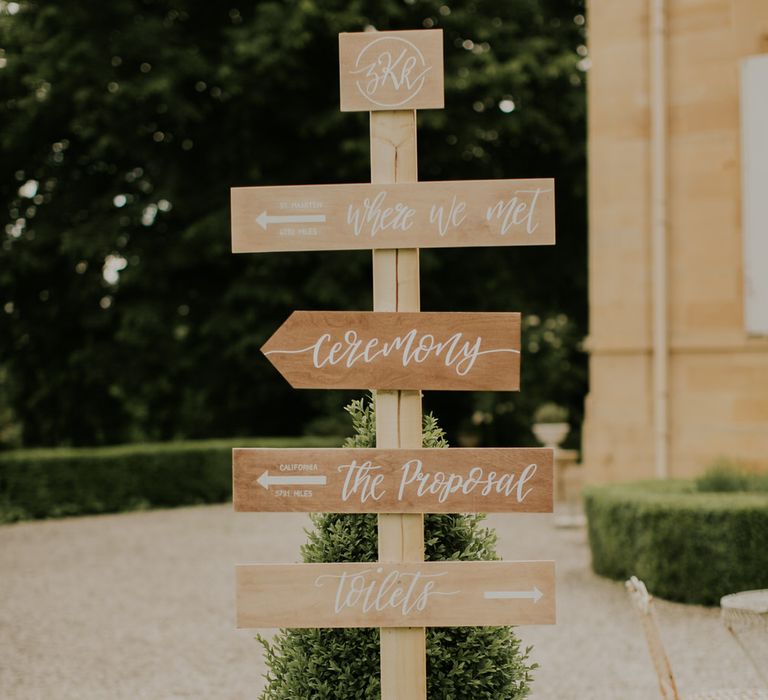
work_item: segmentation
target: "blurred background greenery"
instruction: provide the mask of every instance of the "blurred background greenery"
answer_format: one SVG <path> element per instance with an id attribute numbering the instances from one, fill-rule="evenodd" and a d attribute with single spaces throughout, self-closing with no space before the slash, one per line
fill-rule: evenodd
<path id="1" fill-rule="evenodd" d="M 587 328 L 586 259 L 585 82 L 588 65 L 582 0 L 335 1 L 207 2 L 196 0 L 113 0 L 103 3 L 0 2 L 0 190 L 4 231 L 0 248 L 0 447 L 91 445 L 244 435 L 343 434 L 349 432 L 342 407 L 361 392 L 294 391 L 259 353 L 259 347 L 294 309 L 371 309 L 370 252 L 231 255 L 229 237 L 230 186 L 362 182 L 369 180 L 368 115 L 339 113 L 337 33 L 367 29 L 441 28 L 444 32 L 446 108 L 419 113 L 419 179 L 556 177 L 558 246 L 422 251 L 423 310 L 521 311 L 525 317 L 521 392 L 513 394 L 426 393 L 425 409 L 435 411 L 452 442 L 469 429 L 484 445 L 532 445 L 531 418 L 538 405 L 552 401 L 569 409 L 572 446 L 577 445 L 587 384 L 586 359 L 580 345 Z"/>

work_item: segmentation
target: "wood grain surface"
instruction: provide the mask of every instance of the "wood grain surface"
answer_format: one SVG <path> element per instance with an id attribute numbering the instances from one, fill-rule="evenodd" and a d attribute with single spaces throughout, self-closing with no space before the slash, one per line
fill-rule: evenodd
<path id="1" fill-rule="evenodd" d="M 441 390 L 518 390 L 520 365 L 520 313 L 370 312 L 325 312 L 295 311 L 260 350 L 294 388 L 436 389 Z"/>
<path id="2" fill-rule="evenodd" d="M 407 110 L 444 107 L 443 49 L 443 33 L 441 29 L 384 32 L 340 33 L 339 38 L 340 93 L 340 107 L 342 112 L 351 111 Z"/>
<path id="3" fill-rule="evenodd" d="M 381 700 L 427 700 L 426 631 L 424 627 L 381 627 L 379 632 Z M 370 112 L 370 150 L 371 182 L 376 184 L 413 183 L 418 180 L 416 110 Z M 373 292 L 373 310 L 377 312 L 419 312 L 420 308 L 419 250 L 415 248 L 402 249 L 373 249 L 372 254 Z M 422 444 L 422 395 L 420 391 L 377 390 L 373 392 L 376 412 L 376 446 L 380 448 L 420 448 Z M 408 561 L 415 562 L 424 561 L 424 515 L 420 513 L 378 513 L 377 518 L 378 560 L 388 562 Z"/>
<path id="4" fill-rule="evenodd" d="M 444 562 L 392 562 L 309 564 L 264 564 L 244 565 L 236 567 L 236 614 L 238 628 L 256 628 L 476 626 L 555 624 L 555 580 L 554 561 L 449 561 Z"/>
<path id="5" fill-rule="evenodd" d="M 256 512 L 437 513 L 480 512 L 553 512 L 553 451 L 547 448 L 421 449 L 292 449 L 234 448 L 233 453 L 233 489 L 235 510 Z"/>
<path id="6" fill-rule="evenodd" d="M 231 188 L 232 248 L 234 253 L 251 252 L 435 247 L 458 247 L 555 244 L 554 180 L 550 179 L 492 180 L 422 182 L 418 183 L 240 187 Z"/>

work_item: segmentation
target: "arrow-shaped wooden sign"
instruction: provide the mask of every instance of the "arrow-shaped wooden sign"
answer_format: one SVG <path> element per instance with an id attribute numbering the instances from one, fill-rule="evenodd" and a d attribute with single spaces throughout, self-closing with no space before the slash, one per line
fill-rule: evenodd
<path id="1" fill-rule="evenodd" d="M 338 388 L 472 390 L 518 390 L 520 363 L 520 313 L 455 313 L 321 312 L 295 311 L 262 347 L 262 352 L 294 388 Z"/>
<path id="2" fill-rule="evenodd" d="M 453 181 L 382 185 L 374 184 L 250 187 L 231 188 L 232 252 L 252 252 L 434 247 L 454 247 L 555 244 L 554 179 L 529 179 L 524 180 Z"/>
<path id="3" fill-rule="evenodd" d="M 385 513 L 526 512 L 552 512 L 553 450 L 546 448 L 420 449 L 294 449 L 234 448 L 233 453 L 233 494 L 235 511 Z"/>
<path id="4" fill-rule="evenodd" d="M 236 566 L 237 598 L 237 626 L 242 628 L 478 626 L 555 624 L 555 586 L 554 561 L 447 561 L 404 563 L 261 564 Z"/>

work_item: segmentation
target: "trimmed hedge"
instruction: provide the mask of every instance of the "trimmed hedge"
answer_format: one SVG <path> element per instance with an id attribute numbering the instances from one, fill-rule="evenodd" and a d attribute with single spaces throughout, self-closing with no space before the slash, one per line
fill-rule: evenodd
<path id="1" fill-rule="evenodd" d="M 584 492 L 593 570 L 598 574 L 620 581 L 634 575 L 644 580 L 652 594 L 668 600 L 708 605 L 717 605 L 721 596 L 736 591 L 768 587 L 768 493 L 699 493 L 691 482 L 675 481 L 656 481 L 630 484 L 588 487 Z"/>
<path id="2" fill-rule="evenodd" d="M 28 519 L 104 513 L 155 507 L 169 507 L 226 501 L 231 495 L 231 448 L 236 447 L 305 447 L 336 446 L 341 441 L 335 437 L 282 437 L 191 441 L 92 448 L 51 448 L 18 450 L 0 453 L 0 523 Z"/>

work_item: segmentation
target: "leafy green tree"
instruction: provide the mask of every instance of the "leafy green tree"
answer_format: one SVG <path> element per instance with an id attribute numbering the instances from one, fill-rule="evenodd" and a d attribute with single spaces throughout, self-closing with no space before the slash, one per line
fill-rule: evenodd
<path id="1" fill-rule="evenodd" d="M 5 421 L 18 424 L 25 445 L 80 444 L 256 433 L 292 433 L 339 410 L 350 394 L 293 391 L 259 355 L 258 348 L 293 309 L 370 308 L 370 254 L 363 252 L 232 256 L 229 247 L 229 186 L 353 182 L 369 179 L 367 115 L 338 112 L 337 33 L 373 27 L 381 29 L 436 27 L 445 30 L 446 109 L 419 113 L 421 179 L 556 176 L 559 238 L 556 248 L 425 251 L 421 262 L 424 309 L 521 310 L 544 319 L 566 314 L 570 340 L 585 334 L 585 283 L 583 2 L 579 0 L 462 0 L 452 3 L 427 0 L 313 0 L 204 2 L 200 0 L 113 0 L 101 3 L 24 1 L 0 3 L 0 210 L 5 220 L 0 249 L 0 363 Z M 526 417 L 540 398 L 566 404 L 577 419 L 585 386 L 583 358 L 571 347 L 565 352 L 523 359 L 523 396 L 513 422 L 499 423 L 506 440 L 527 439 Z M 436 396 L 432 404 L 451 429 L 476 409 L 477 398 Z M 561 394 L 544 396 L 528 369 L 541 361 Z"/>

